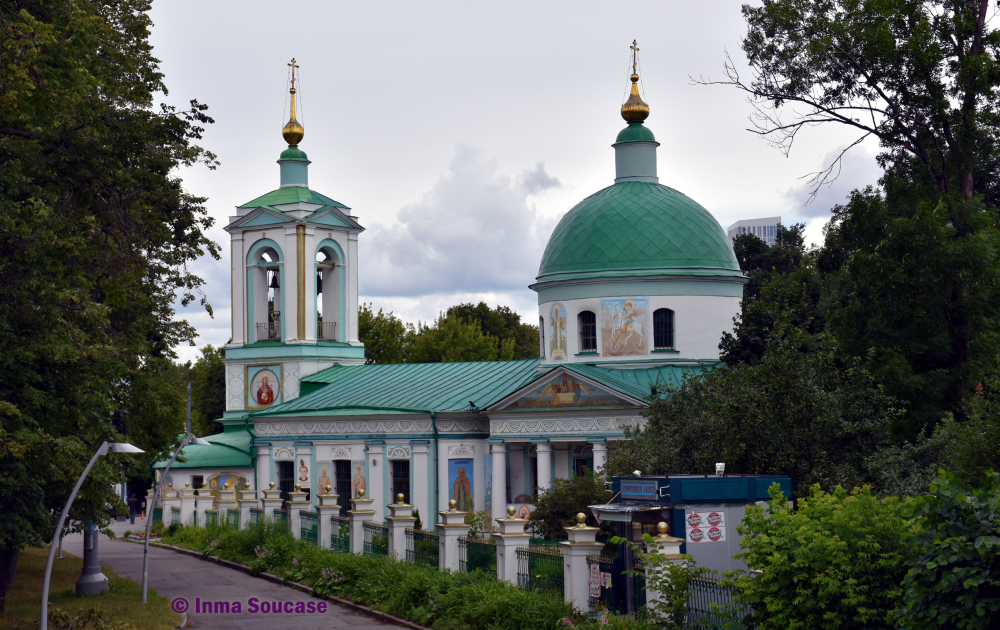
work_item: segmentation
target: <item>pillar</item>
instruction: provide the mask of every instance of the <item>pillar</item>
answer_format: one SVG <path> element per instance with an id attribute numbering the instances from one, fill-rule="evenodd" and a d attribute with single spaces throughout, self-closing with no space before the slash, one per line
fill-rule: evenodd
<path id="1" fill-rule="evenodd" d="M 571 445 L 564 442 L 553 444 L 553 477 L 560 479 L 569 479 L 572 475 L 570 461 Z"/>
<path id="2" fill-rule="evenodd" d="M 602 441 L 603 442 L 595 442 L 592 444 L 593 450 L 593 456 L 594 470 L 595 474 L 603 474 L 603 470 L 606 465 L 607 461 L 608 450 L 607 443 Z"/>
<path id="3" fill-rule="evenodd" d="M 235 488 L 219 489 L 216 502 L 218 506 L 218 518 L 219 524 L 228 524 L 228 514 L 230 509 L 238 511 L 239 505 L 235 495 Z M 237 522 L 237 527 L 240 525 Z"/>
<path id="4" fill-rule="evenodd" d="M 562 542 L 561 547 L 563 555 L 564 573 L 564 601 L 583 611 L 589 610 L 589 569 L 587 561 L 587 555 L 598 555 L 603 547 L 602 543 L 596 542 L 596 535 L 601 528 L 586 526 L 586 515 L 581 513 L 576 516 L 578 524 L 574 527 L 564 528 L 568 535 L 568 541 Z"/>
<path id="5" fill-rule="evenodd" d="M 322 493 L 317 495 L 317 502 L 316 509 L 318 516 L 318 547 L 327 549 L 331 547 L 332 525 L 330 518 L 339 514 L 340 507 L 338 504 L 339 495 L 331 493 L 332 487 L 328 485 L 321 489 Z"/>
<path id="6" fill-rule="evenodd" d="M 197 522 L 198 526 L 204 528 L 206 525 L 206 511 L 213 508 L 213 498 L 208 488 L 201 488 L 196 491 L 197 495 L 195 505 L 195 509 L 197 516 Z"/>
<path id="7" fill-rule="evenodd" d="M 269 482 L 267 489 L 263 491 L 264 496 L 261 500 L 263 513 L 267 519 L 274 520 L 274 511 L 281 509 L 283 501 L 282 502 L 280 490 L 275 487 L 275 482 Z"/>
<path id="8" fill-rule="evenodd" d="M 350 529 L 349 540 L 351 553 L 360 554 L 364 554 L 364 540 L 363 523 L 367 521 L 372 521 L 378 512 L 370 508 L 374 500 L 365 498 L 365 491 L 358 491 L 359 496 L 352 501 L 354 510 L 348 510 L 348 517 L 350 521 Z"/>
<path id="9" fill-rule="evenodd" d="M 370 468 L 368 476 L 366 496 L 373 501 L 371 507 L 375 512 L 373 516 L 367 520 L 379 523 L 383 520 L 385 515 L 380 501 L 386 496 L 383 488 L 384 468 L 385 464 L 384 455 L 384 444 L 369 444 L 367 448 Z"/>
<path id="10" fill-rule="evenodd" d="M 312 445 L 304 444 L 295 443 L 295 460 L 293 466 L 295 473 L 296 484 L 301 486 L 301 491 L 307 495 L 303 497 L 303 501 L 308 498 L 310 507 L 316 502 L 311 498 L 323 490 L 316 485 L 316 471 L 313 470 L 312 459 Z M 299 477 L 299 468 L 303 463 L 307 469 L 307 481 L 302 481 Z M 310 276 L 314 281 L 315 272 Z M 302 509 L 309 510 L 308 506 Z"/>
<path id="11" fill-rule="evenodd" d="M 495 533 L 494 537 L 497 543 L 497 578 L 517 585 L 517 558 L 516 549 L 520 546 L 527 546 L 531 534 L 524 533 L 524 527 L 528 523 L 527 519 L 521 519 L 514 516 L 516 509 L 512 505 L 506 509 L 507 518 L 495 519 L 499 526 L 499 532 Z"/>
<path id="12" fill-rule="evenodd" d="M 165 526 L 169 526 L 172 521 L 172 508 L 180 508 L 180 502 L 178 497 L 179 491 L 174 489 L 170 482 L 162 493 L 162 518 Z"/>
<path id="13" fill-rule="evenodd" d="M 661 554 L 672 562 L 679 564 L 684 562 L 680 552 L 680 546 L 684 543 L 684 539 L 679 538 L 669 535 L 669 528 L 666 522 L 660 522 L 657 526 L 658 535 L 654 538 L 654 542 L 650 544 L 646 543 L 646 551 L 650 554 Z M 647 610 L 654 603 L 658 601 L 660 596 L 659 592 L 647 587 L 646 592 Z M 647 585 L 651 581 L 647 579 Z M 647 568 L 647 572 L 652 569 Z"/>
<path id="14" fill-rule="evenodd" d="M 310 506 L 310 502 L 307 498 L 307 493 L 301 490 L 301 484 L 295 484 L 295 491 L 289 493 L 290 500 L 288 501 L 289 523 L 294 538 L 301 538 L 301 517 L 300 515 L 302 510 L 308 510 Z"/>
<path id="15" fill-rule="evenodd" d="M 84 528 L 84 545 L 83 568 L 80 578 L 76 582 L 76 596 L 99 594 L 109 590 L 109 580 L 102 572 L 98 555 L 98 542 L 100 533 L 95 525 L 88 521 Z"/>
<path id="16" fill-rule="evenodd" d="M 185 481 L 185 487 L 181 490 L 180 501 L 180 519 L 182 524 L 186 526 L 194 524 L 196 509 L 196 504 L 197 498 L 194 489 L 190 487 L 190 483 Z"/>
<path id="17" fill-rule="evenodd" d="M 246 528 L 251 523 L 250 514 L 250 509 L 258 506 L 257 496 L 257 492 L 249 487 L 240 491 L 239 503 L 240 523 L 241 528 Z"/>
<path id="18" fill-rule="evenodd" d="M 256 473 L 256 486 L 259 490 L 265 488 L 269 482 L 273 481 L 270 474 L 272 466 L 271 457 L 271 446 L 257 446 Z"/>
<path id="19" fill-rule="evenodd" d="M 146 518 L 153 518 L 155 506 L 155 492 L 156 486 L 154 483 L 147 492 L 145 499 L 145 508 L 144 510 Z"/>
<path id="20" fill-rule="evenodd" d="M 550 490 L 552 485 L 552 444 L 547 442 L 540 442 L 536 444 L 537 466 L 538 476 L 537 485 L 539 490 Z"/>
<path id="21" fill-rule="evenodd" d="M 449 500 L 449 510 L 439 512 L 440 520 L 437 526 L 439 537 L 439 570 L 449 570 L 457 573 L 460 569 L 460 561 L 459 538 L 467 535 L 470 527 L 465 521 L 465 516 L 469 513 L 456 510 L 457 501 Z"/>
<path id="22" fill-rule="evenodd" d="M 415 508 L 421 511 L 425 519 L 429 518 L 432 511 L 429 499 L 429 487 L 432 480 L 429 469 L 429 446 L 425 444 L 412 444 L 412 459 L 413 465 L 411 489 L 411 500 Z"/>
<path id="23" fill-rule="evenodd" d="M 397 497 L 396 503 L 387 505 L 391 515 L 386 518 L 389 523 L 388 556 L 400 561 L 407 561 L 406 546 L 406 528 L 412 528 L 416 520 L 412 514 L 414 505 L 404 503 L 404 495 L 400 493 Z"/>
<path id="24" fill-rule="evenodd" d="M 492 462 L 492 495 L 493 499 L 492 512 L 492 518 L 495 520 L 503 519 L 506 514 L 506 462 L 507 444 L 490 444 L 493 459 Z"/>

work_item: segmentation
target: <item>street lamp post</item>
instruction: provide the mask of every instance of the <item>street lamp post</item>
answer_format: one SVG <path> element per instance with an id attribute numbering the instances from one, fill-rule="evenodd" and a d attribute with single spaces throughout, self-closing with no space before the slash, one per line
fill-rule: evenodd
<path id="1" fill-rule="evenodd" d="M 184 447 L 191 443 L 202 445 L 209 445 L 212 444 L 191 434 L 187 434 L 175 451 L 161 475 L 161 482 L 156 484 L 156 488 L 152 500 L 152 505 L 147 505 L 147 523 L 144 544 L 143 567 L 142 598 L 142 603 L 147 603 L 148 578 L 148 561 L 150 532 L 156 503 L 161 494 L 163 483 L 169 473 L 171 467 L 174 462 Z"/>
<path id="2" fill-rule="evenodd" d="M 114 443 L 104 442 L 94 455 L 81 475 L 76 484 L 59 518 L 49 550 L 42 591 L 42 603 L 40 625 L 40 630 L 47 630 L 47 613 L 51 573 L 57 544 L 61 546 L 61 532 L 67 516 L 73 502 L 85 479 L 95 464 L 98 458 L 106 455 L 110 452 L 129 453 L 143 453 L 144 451 L 128 443 Z"/>

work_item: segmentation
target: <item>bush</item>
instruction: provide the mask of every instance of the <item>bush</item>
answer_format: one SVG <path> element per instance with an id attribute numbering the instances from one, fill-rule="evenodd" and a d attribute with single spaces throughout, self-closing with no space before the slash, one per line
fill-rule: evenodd
<path id="1" fill-rule="evenodd" d="M 902 599 L 901 583 L 907 564 L 901 538 L 909 523 L 904 516 L 900 500 L 894 497 L 879 499 L 866 487 L 848 492 L 841 487 L 829 494 L 814 486 L 810 497 L 799 500 L 799 508 L 796 512 L 774 485 L 768 506 L 747 505 L 745 521 L 736 528 L 744 538 L 739 558 L 761 573 L 757 576 L 743 575 L 736 578 L 739 599 L 751 607 L 753 620 L 759 630 L 807 628 L 852 629 L 896 629 L 890 618 Z"/>
<path id="2" fill-rule="evenodd" d="M 931 486 L 931 494 L 915 498 L 909 505 L 909 513 L 917 518 L 917 527 L 904 537 L 914 559 L 904 580 L 905 591 L 904 606 L 897 620 L 911 630 L 946 628 L 981 629 L 1000 628 L 1000 482 L 1000 474 L 988 471 L 981 489 L 977 490 L 942 470 Z"/>
<path id="3" fill-rule="evenodd" d="M 596 477 L 592 471 L 583 476 L 574 476 L 569 479 L 553 479 L 551 490 L 541 490 L 535 500 L 535 508 L 531 513 L 529 527 L 548 540 L 563 540 L 568 539 L 564 527 L 577 525 L 575 518 L 578 513 L 584 513 L 587 517 L 587 525 L 593 527 L 598 526 L 597 522 L 586 506 L 606 503 L 611 499 L 611 495 L 605 491 L 603 479 Z M 614 533 L 613 524 L 606 522 L 599 526 L 603 529 L 598 535 L 598 541 L 607 542 Z"/>
<path id="4" fill-rule="evenodd" d="M 293 537 L 287 529 L 264 518 L 259 525 L 240 530 L 222 526 L 209 528 L 185 527 L 163 542 L 180 545 L 250 566 L 254 572 L 270 572 L 290 580 L 313 586 L 318 596 L 334 595 L 424 625 L 443 630 L 461 629 L 504 630 L 554 629 L 564 617 L 578 621 L 581 615 L 559 597 L 540 592 L 527 592 L 485 573 L 450 573 L 387 558 L 352 555 L 313 547 Z"/>

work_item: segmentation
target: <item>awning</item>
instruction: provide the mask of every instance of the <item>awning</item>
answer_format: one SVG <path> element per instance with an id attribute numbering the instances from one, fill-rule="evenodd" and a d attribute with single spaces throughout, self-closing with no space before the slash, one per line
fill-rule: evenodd
<path id="1" fill-rule="evenodd" d="M 661 503 L 649 502 L 622 502 L 620 503 L 614 503 L 593 505 L 587 506 L 598 521 L 631 522 L 633 513 L 650 512 L 665 512 L 670 509 L 665 505 Z"/>

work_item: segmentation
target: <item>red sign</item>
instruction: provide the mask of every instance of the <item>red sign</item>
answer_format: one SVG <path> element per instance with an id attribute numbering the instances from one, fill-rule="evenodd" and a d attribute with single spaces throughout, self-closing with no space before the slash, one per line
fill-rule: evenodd
<path id="1" fill-rule="evenodd" d="M 722 532 L 718 527 L 713 527 L 709 529 L 708 534 L 709 539 L 714 542 L 719 541 L 722 536 Z"/>
<path id="2" fill-rule="evenodd" d="M 695 527 L 689 531 L 689 537 L 692 542 L 700 542 L 704 539 L 705 535 L 703 531 L 699 528 Z"/>
<path id="3" fill-rule="evenodd" d="M 688 515 L 687 522 L 690 527 L 699 527 L 702 523 L 702 519 L 701 514 L 693 512 Z"/>
<path id="4" fill-rule="evenodd" d="M 707 518 L 708 523 L 712 526 L 716 526 L 720 524 L 723 520 L 721 515 L 717 512 L 711 512 Z"/>

